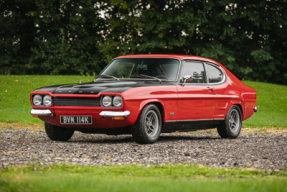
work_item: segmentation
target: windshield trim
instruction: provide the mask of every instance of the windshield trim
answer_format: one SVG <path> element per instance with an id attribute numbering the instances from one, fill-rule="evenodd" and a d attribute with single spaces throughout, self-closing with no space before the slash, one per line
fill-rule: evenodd
<path id="1" fill-rule="evenodd" d="M 126 58 L 116 58 L 114 59 L 107 65 L 106 66 L 99 74 L 100 75 L 104 72 L 107 67 L 115 60 L 124 59 L 130 59 L 128 58 L 135 59 L 140 59 L 151 58 L 168 59 L 172 59 L 177 60 L 179 61 L 179 65 L 176 78 L 175 80 L 171 80 L 161 79 L 163 81 L 177 82 L 179 77 L 180 72 L 182 63 L 182 60 L 176 58 L 164 57 L 128 57 Z M 155 79 L 149 79 L 151 78 L 146 79 L 142 78 L 119 78 L 117 79 L 124 80 L 133 80 L 131 79 L 146 80 L 155 81 Z M 104 79 L 96 79 L 95 77 L 94 81 L 97 80 L 102 80 Z M 109 80 L 110 79 L 106 79 L 104 80 Z M 112 80 L 114 80 L 113 78 Z"/>

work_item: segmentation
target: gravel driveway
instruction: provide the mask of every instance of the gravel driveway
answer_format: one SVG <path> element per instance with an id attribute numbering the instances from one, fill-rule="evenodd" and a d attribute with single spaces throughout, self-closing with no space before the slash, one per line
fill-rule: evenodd
<path id="1" fill-rule="evenodd" d="M 276 134 L 269 133 L 265 134 L 251 133 L 243 133 L 236 139 L 221 139 L 215 131 L 163 134 L 157 143 L 149 145 L 140 145 L 135 143 L 130 135 L 115 136 L 84 134 L 76 132 L 69 142 L 57 142 L 49 140 L 44 131 L 34 131 L 22 129 L 0 129 L 0 165 L 5 166 L 15 164 L 27 164 L 29 160 L 33 157 L 37 160 L 43 161 L 47 164 L 63 162 L 75 164 L 86 165 L 119 164 L 128 164 L 132 163 L 145 164 L 180 163 L 200 163 L 206 165 L 218 167 L 242 167 L 266 169 L 275 169 L 287 167 L 287 132 Z"/>

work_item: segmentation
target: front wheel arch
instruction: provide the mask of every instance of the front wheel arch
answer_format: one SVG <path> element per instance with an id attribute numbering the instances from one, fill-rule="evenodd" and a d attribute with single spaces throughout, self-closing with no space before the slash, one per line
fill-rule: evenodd
<path id="1" fill-rule="evenodd" d="M 157 100 L 146 100 L 141 103 L 139 110 L 141 112 L 145 106 L 150 105 L 148 104 L 153 104 L 157 106 L 161 114 L 162 120 L 163 123 L 164 121 L 165 116 L 164 113 L 164 103 L 159 100 L 155 99 Z M 140 114 L 139 112 L 138 117 Z"/>

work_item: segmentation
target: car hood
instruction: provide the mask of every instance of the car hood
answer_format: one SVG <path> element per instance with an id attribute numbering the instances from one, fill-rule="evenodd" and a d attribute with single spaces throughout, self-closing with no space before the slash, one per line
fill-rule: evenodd
<path id="1" fill-rule="evenodd" d="M 151 86 L 158 86 L 170 84 L 175 84 L 171 82 L 164 82 L 161 84 L 157 81 L 149 80 L 147 81 L 104 81 L 88 83 L 80 84 L 74 84 L 56 85 L 45 87 L 44 87 L 34 90 L 34 92 L 42 91 L 46 91 L 50 92 L 54 94 L 98 94 L 101 92 L 114 92 L 121 93 L 129 89 L 138 87 Z"/>

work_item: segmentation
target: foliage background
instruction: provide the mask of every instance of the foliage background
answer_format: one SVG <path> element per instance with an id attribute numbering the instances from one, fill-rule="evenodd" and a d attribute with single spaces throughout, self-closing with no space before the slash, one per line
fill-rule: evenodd
<path id="1" fill-rule="evenodd" d="M 147 54 L 152 53 L 171 54 L 185 54 L 203 56 L 216 60 L 224 65 L 240 79 L 244 79 L 283 84 L 287 84 L 287 11 L 287 0 L 255 0 L 251 1 L 245 0 L 230 1 L 226 0 L 172 0 L 168 1 L 162 0 L 109 0 L 105 1 L 87 0 L 10 0 L 8 1 L 0 1 L 0 74 L 64 74 L 68 75 L 75 74 L 79 75 L 99 73 L 103 67 L 115 57 L 124 54 Z"/>

